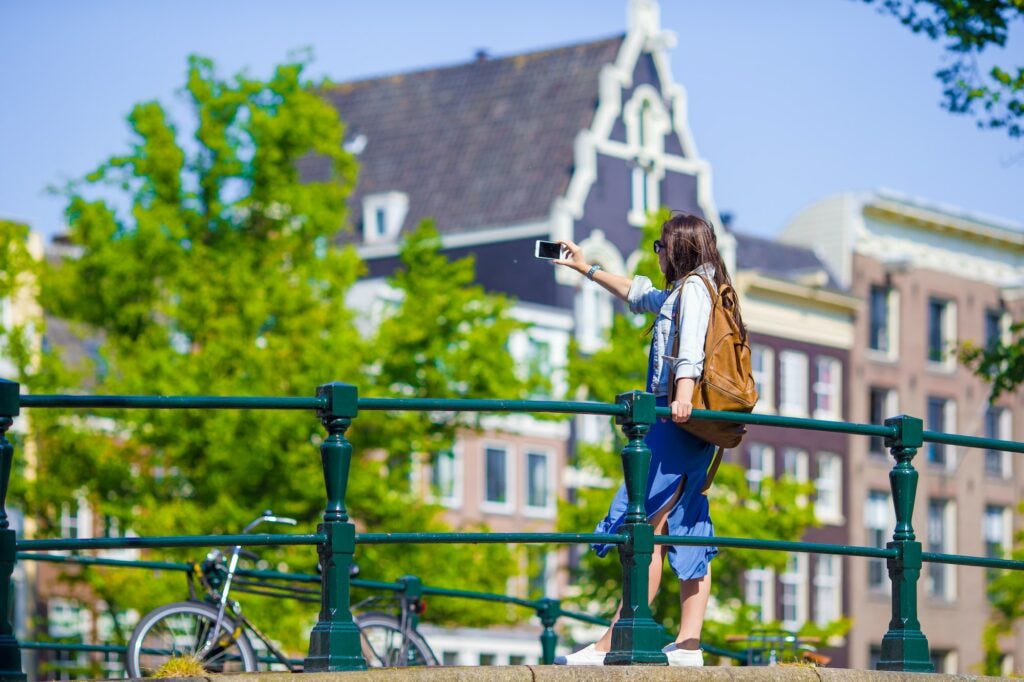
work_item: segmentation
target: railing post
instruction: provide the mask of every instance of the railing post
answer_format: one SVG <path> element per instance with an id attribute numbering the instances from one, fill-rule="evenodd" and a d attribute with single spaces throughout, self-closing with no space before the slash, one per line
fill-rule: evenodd
<path id="1" fill-rule="evenodd" d="M 13 447 L 6 437 L 7 430 L 13 425 L 13 420 L 20 412 L 19 383 L 0 379 L 0 682 L 24 682 L 26 676 L 22 669 L 20 650 L 10 618 L 13 595 L 11 579 L 16 561 L 16 532 L 10 528 L 6 507 L 6 500 L 13 461 Z"/>
<path id="2" fill-rule="evenodd" d="M 615 417 L 628 440 L 621 453 L 628 503 L 622 532 L 628 540 L 618 548 L 623 570 L 623 597 L 620 617 L 613 627 L 611 649 L 605 659 L 605 665 L 627 665 L 634 664 L 667 665 L 667 659 L 660 649 L 665 637 L 663 628 L 655 622 L 648 601 L 648 573 L 654 549 L 653 527 L 647 521 L 645 507 L 646 488 L 650 465 L 651 453 L 644 440 L 655 420 L 655 398 L 653 394 L 635 391 L 618 395 L 616 401 L 627 408 L 626 416 Z"/>
<path id="3" fill-rule="evenodd" d="M 896 516 L 896 524 L 892 542 L 887 543 L 888 548 L 897 550 L 899 556 L 887 560 L 888 570 L 892 586 L 892 617 L 889 628 L 882 641 L 878 670 L 918 672 L 935 672 L 931 661 L 927 639 L 921 629 L 917 612 L 917 587 L 922 565 L 921 543 L 917 542 L 912 525 L 912 518 L 919 474 L 912 465 L 912 459 L 923 443 L 923 425 L 920 419 L 904 415 L 885 420 L 885 425 L 896 427 L 896 435 L 885 440 L 896 462 L 889 475 Z"/>
<path id="4" fill-rule="evenodd" d="M 304 663 L 304 671 L 312 672 L 365 670 L 366 664 L 361 652 L 360 634 L 350 612 L 350 571 L 355 549 L 355 526 L 349 521 L 345 505 L 345 499 L 353 448 L 344 436 L 357 412 L 357 390 L 355 386 L 336 382 L 318 387 L 316 396 L 326 398 L 326 406 L 317 413 L 329 434 L 320 447 L 327 499 L 323 522 L 318 525 L 318 532 L 327 535 L 326 542 L 318 547 L 322 571 L 322 605 L 318 621 L 311 632 L 309 654 Z"/>
<path id="5" fill-rule="evenodd" d="M 540 639 L 542 650 L 541 664 L 550 665 L 554 664 L 557 642 L 557 635 L 554 628 L 560 613 L 560 601 L 545 597 L 537 601 L 536 611 L 543 627 Z"/>

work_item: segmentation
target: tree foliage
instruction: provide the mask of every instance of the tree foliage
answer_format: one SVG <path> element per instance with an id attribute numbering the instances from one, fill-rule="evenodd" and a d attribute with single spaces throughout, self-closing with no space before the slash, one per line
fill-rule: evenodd
<path id="1" fill-rule="evenodd" d="M 105 394 L 310 396 L 318 385 L 335 379 L 358 385 L 362 395 L 521 396 L 524 386 L 503 348 L 516 324 L 507 317 L 510 301 L 475 288 L 473 260 L 447 261 L 434 228 L 422 225 L 401 249 L 402 268 L 390 279 L 400 302 L 382 315 L 375 329 L 361 332 L 344 299 L 365 268 L 354 249 L 334 245 L 357 173 L 356 159 L 341 147 L 344 129 L 336 111 L 303 76 L 304 61 L 280 65 L 269 79 L 220 78 L 209 60 L 192 57 L 183 93 L 192 116 L 190 135 L 183 134 L 158 102 L 139 103 L 129 115 L 132 147 L 67 188 L 69 239 L 78 255 L 58 262 L 42 278 L 41 299 L 49 314 L 69 325 L 80 342 L 52 349 L 29 382 L 35 392 L 82 391 Z M 33 470 L 18 474 L 11 497 L 41 523 L 39 534 L 57 534 L 62 509 L 81 497 L 108 524 L 144 535 L 234 533 L 265 509 L 300 519 L 300 528 L 310 532 L 324 511 L 325 493 L 318 447 L 325 433 L 313 414 L 288 411 L 113 410 L 75 416 L 37 409 L 38 458 Z M 350 516 L 366 530 L 445 530 L 437 506 L 425 502 L 410 483 L 411 459 L 450 445 L 460 425 L 452 415 L 362 413 L 348 433 L 356 451 L 347 500 Z M 415 572 L 428 583 L 503 592 L 514 562 L 505 546 L 445 547 L 446 562 L 424 547 L 366 547 L 356 553 L 364 576 L 384 581 Z M 179 581 L 141 581 L 136 573 L 88 569 L 82 575 L 113 610 L 131 607 L 141 611 L 182 595 Z M 257 622 L 281 626 L 270 633 L 302 648 L 316 611 L 301 605 L 286 611 L 279 601 L 266 605 Z M 431 616 L 475 623 L 507 619 L 505 607 L 464 602 L 433 603 Z M 269 563 L 309 571 L 317 564 L 311 548 L 265 550 Z M 307 182 L 299 176 L 298 161 L 311 153 L 326 158 L 332 172 L 325 182 Z M 164 556 L 194 558 L 194 552 L 167 551 Z"/>
<path id="2" fill-rule="evenodd" d="M 31 252 L 29 245 L 29 228 L 25 224 L 0 219 L 0 303 L 13 307 L 20 303 L 34 300 L 38 279 L 39 264 Z M 15 374 L 0 378 L 24 382 L 31 366 L 34 352 L 33 339 L 42 329 L 42 321 L 37 315 L 30 315 L 25 319 L 17 319 L 13 315 L 0 317 L 0 357 L 10 362 Z"/>
<path id="3" fill-rule="evenodd" d="M 749 489 L 744 470 L 737 464 L 725 462 L 721 465 L 710 493 L 715 532 L 722 536 L 785 540 L 799 540 L 807 528 L 816 524 L 812 507 L 805 501 L 811 490 L 809 485 L 786 478 L 765 480 L 756 492 Z M 607 346 L 590 355 L 582 353 L 574 346 L 570 355 L 570 386 L 586 393 L 588 399 L 613 402 L 616 394 L 633 389 L 644 390 L 649 337 L 645 332 L 649 321 L 620 310 L 614 315 Z M 704 631 L 704 640 L 726 647 L 725 634 L 744 633 L 761 626 L 755 609 L 744 604 L 744 570 L 757 567 L 770 567 L 781 573 L 788 557 L 782 552 L 723 549 L 713 563 L 713 596 L 716 606 L 710 610 Z M 573 501 L 559 505 L 559 524 L 562 531 L 588 531 L 605 514 L 623 475 L 620 452 L 626 441 L 614 424 L 607 443 L 577 445 L 577 465 L 595 485 L 579 488 Z M 602 559 L 587 551 L 573 572 L 581 604 L 598 604 L 602 614 L 610 616 L 622 595 L 621 568 L 614 552 Z M 667 567 L 654 608 L 656 618 L 674 635 L 679 623 L 678 581 Z M 639 248 L 643 255 L 637 266 L 637 273 L 649 276 L 655 284 L 664 281 L 651 247 L 668 213 L 654 214 L 645 228 Z M 827 635 L 843 633 L 850 625 L 843 620 L 821 630 L 808 623 L 806 631 Z"/>
<path id="4" fill-rule="evenodd" d="M 1006 46 L 1012 24 L 1024 20 L 1024 5 L 1018 0 L 862 0 L 867 3 L 876 5 L 880 12 L 893 16 L 915 33 L 922 33 L 934 40 L 942 40 L 950 57 L 949 63 L 934 74 L 943 85 L 943 107 L 953 113 L 975 115 L 979 127 L 1004 129 L 1012 139 L 1024 136 L 1024 65 L 992 66 L 985 73 L 978 63 L 979 57 L 987 48 L 1002 48 Z"/>
<path id="5" fill-rule="evenodd" d="M 1002 395 L 1014 391 L 1024 380 L 1024 322 L 1019 321 L 1010 325 L 1010 338 L 1005 341 L 997 340 L 984 347 L 966 341 L 959 349 L 959 357 L 962 363 L 969 367 L 981 378 L 991 384 L 989 401 L 994 402 Z"/>

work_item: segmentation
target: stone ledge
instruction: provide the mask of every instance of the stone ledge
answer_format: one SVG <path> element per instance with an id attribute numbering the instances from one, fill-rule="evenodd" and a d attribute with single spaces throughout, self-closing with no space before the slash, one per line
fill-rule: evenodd
<path id="1" fill-rule="evenodd" d="M 1006 679 L 983 676 L 892 672 L 823 668 L 800 666 L 675 668 L 655 666 L 535 666 L 433 667 L 372 669 L 366 671 L 335 673 L 256 673 L 181 679 L 191 682 L 383 682 L 396 679 L 417 682 L 440 680 L 459 682 L 582 682 L 597 679 L 609 682 L 687 680 L 711 682 L 772 682 L 776 681 L 815 682 L 944 682 L 992 681 Z"/>

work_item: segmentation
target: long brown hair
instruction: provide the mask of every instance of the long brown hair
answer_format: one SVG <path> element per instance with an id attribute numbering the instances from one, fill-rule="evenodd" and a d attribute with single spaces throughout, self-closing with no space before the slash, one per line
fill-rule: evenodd
<path id="1" fill-rule="evenodd" d="M 682 284 L 682 278 L 703 264 L 710 264 L 714 269 L 714 281 L 716 288 L 720 289 L 723 284 L 733 284 L 717 246 L 715 231 L 709 222 L 698 216 L 678 212 L 662 224 L 661 238 L 666 252 L 666 287 Z M 741 317 L 738 297 L 735 297 L 736 303 L 731 312 L 745 338 L 746 330 Z"/>

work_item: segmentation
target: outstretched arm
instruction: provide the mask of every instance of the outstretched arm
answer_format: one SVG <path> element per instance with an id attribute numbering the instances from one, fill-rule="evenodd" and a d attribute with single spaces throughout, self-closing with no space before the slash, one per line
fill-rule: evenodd
<path id="1" fill-rule="evenodd" d="M 593 276 L 593 280 L 621 300 L 626 301 L 633 279 L 598 269 Z M 570 240 L 563 240 L 559 242 L 568 254 L 567 258 L 554 260 L 553 263 L 571 268 L 585 276 L 592 266 L 584 260 L 581 248 Z"/>

